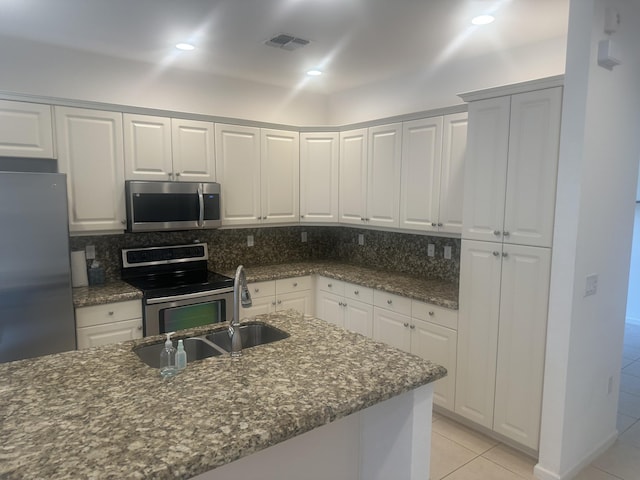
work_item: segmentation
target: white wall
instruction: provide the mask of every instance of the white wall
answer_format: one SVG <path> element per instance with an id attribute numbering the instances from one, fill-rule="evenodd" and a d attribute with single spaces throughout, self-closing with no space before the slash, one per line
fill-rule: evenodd
<path id="1" fill-rule="evenodd" d="M 635 0 L 571 0 L 555 227 L 551 282 L 540 455 L 536 473 L 540 478 L 558 479 L 571 478 L 573 474 L 616 437 L 616 416 L 636 185 L 640 152 L 640 68 L 637 47 L 640 43 L 640 7 Z M 624 64 L 610 72 L 596 65 L 597 42 L 604 37 L 604 12 L 607 5 L 614 5 L 621 12 L 622 24 L 613 38 L 620 48 Z M 597 295 L 584 297 L 586 276 L 599 275 Z M 608 379 L 613 378 L 612 392 L 608 392 Z"/>
<path id="2" fill-rule="evenodd" d="M 197 72 L 166 69 L 162 70 L 150 64 L 145 64 L 49 46 L 0 36 L 0 90 L 17 93 L 138 106 L 293 125 L 324 125 L 327 120 L 327 104 L 325 95 L 299 92 L 259 83 L 209 75 Z"/>
<path id="3" fill-rule="evenodd" d="M 444 61 L 436 65 L 429 65 L 419 70 L 383 81 L 333 94 L 329 100 L 329 124 L 342 125 L 409 113 L 451 106 L 463 103 L 457 95 L 460 93 L 541 78 L 565 73 L 566 36 L 529 46 L 504 50 L 480 57 Z"/>

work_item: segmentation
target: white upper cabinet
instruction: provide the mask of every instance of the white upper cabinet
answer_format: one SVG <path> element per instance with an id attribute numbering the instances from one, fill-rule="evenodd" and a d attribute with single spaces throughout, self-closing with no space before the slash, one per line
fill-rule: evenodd
<path id="1" fill-rule="evenodd" d="M 4 100 L 0 100 L 0 156 L 42 158 L 55 158 L 54 150 L 51 106 L 47 105 Z"/>
<path id="2" fill-rule="evenodd" d="M 383 126 L 371 127 L 368 132 L 367 201 L 365 221 L 368 225 L 392 227 L 398 227 L 399 223 L 398 219 L 399 213 L 402 131 L 402 124 L 397 123 Z"/>
<path id="3" fill-rule="evenodd" d="M 121 113 L 64 107 L 55 107 L 55 115 L 59 171 L 67 174 L 67 183 L 69 206 L 69 228 L 71 232 L 122 231 L 125 225 L 123 130 Z"/>
<path id="4" fill-rule="evenodd" d="M 365 223 L 367 192 L 367 128 L 340 132 L 339 173 L 339 220 L 342 223 L 361 224 Z"/>
<path id="5" fill-rule="evenodd" d="M 459 234 L 462 232 L 463 216 L 464 178 L 465 162 L 467 147 L 468 114 L 466 112 L 448 115 L 443 116 L 443 147 L 440 185 L 438 231 L 442 232 Z"/>
<path id="6" fill-rule="evenodd" d="M 221 185 L 221 215 L 223 225 L 242 225 L 259 223 L 261 219 L 260 170 L 260 128 L 232 125 L 216 124 L 215 125 L 216 169 L 218 181 Z"/>
<path id="7" fill-rule="evenodd" d="M 557 87 L 548 89 L 471 102 L 468 109 L 470 119 L 468 149 L 464 192 L 463 237 L 470 239 L 549 247 L 552 241 L 559 140 L 562 88 Z"/>
<path id="8" fill-rule="evenodd" d="M 339 133 L 319 132 L 317 133 L 300 133 L 300 221 L 304 223 L 338 223 L 339 139 Z"/>
<path id="9" fill-rule="evenodd" d="M 212 122 L 190 120 L 171 118 L 173 166 L 174 174 L 177 180 L 199 182 L 211 182 L 216 180 L 215 169 L 214 126 Z"/>
<path id="10" fill-rule="evenodd" d="M 124 131 L 126 178 L 132 180 L 173 180 L 209 182 L 215 180 L 214 123 L 208 122 L 143 115 L 124 114 Z"/>
<path id="11" fill-rule="evenodd" d="M 300 183 L 299 168 L 299 134 L 295 132 L 265 129 L 261 129 L 261 169 L 262 219 L 263 223 L 299 223 L 299 187 Z"/>

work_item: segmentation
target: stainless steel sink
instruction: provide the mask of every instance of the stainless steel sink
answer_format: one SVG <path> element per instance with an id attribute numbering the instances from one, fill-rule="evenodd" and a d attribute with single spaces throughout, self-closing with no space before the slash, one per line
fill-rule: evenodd
<path id="1" fill-rule="evenodd" d="M 227 355 L 231 350 L 231 346 L 228 329 L 224 328 L 216 331 L 206 336 L 188 337 L 183 339 L 184 347 L 187 354 L 188 363 L 213 356 Z M 280 340 L 289 337 L 288 333 L 262 322 L 248 322 L 240 325 L 240 331 L 243 349 Z M 164 347 L 164 341 L 154 344 L 135 347 L 133 350 L 144 363 L 151 367 L 160 368 L 160 353 Z"/>
<path id="2" fill-rule="evenodd" d="M 279 329 L 267 324 L 260 322 L 249 322 L 241 324 L 239 328 L 242 342 L 242 348 L 244 349 L 281 340 L 289 337 L 289 334 Z M 231 351 L 231 342 L 227 330 L 216 331 L 206 336 L 207 339 L 221 347 L 227 351 Z"/>

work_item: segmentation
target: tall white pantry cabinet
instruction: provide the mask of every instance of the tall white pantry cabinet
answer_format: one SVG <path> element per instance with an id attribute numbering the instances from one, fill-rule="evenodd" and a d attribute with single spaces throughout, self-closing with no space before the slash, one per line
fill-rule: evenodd
<path id="1" fill-rule="evenodd" d="M 468 151 L 465 172 L 459 308 L 457 373 L 455 412 L 534 451 L 538 449 L 542 394 L 551 254 L 560 126 L 562 86 L 469 101 Z"/>

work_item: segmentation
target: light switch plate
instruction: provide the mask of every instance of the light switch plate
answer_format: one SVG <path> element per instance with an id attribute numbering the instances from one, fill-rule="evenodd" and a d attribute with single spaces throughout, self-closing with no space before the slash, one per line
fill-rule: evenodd
<path id="1" fill-rule="evenodd" d="M 249 247 L 253 247 L 254 245 L 254 236 L 252 235 L 248 235 L 247 238 L 247 246 Z"/>
<path id="2" fill-rule="evenodd" d="M 589 296 L 594 295 L 597 293 L 598 283 L 598 275 L 596 274 L 591 274 L 586 277 L 585 293 L 584 296 Z"/>
<path id="3" fill-rule="evenodd" d="M 444 249 L 444 258 L 450 260 L 452 257 L 452 247 L 450 246 L 445 246 Z"/>
<path id="4" fill-rule="evenodd" d="M 301 242 L 307 242 L 307 232 L 302 232 L 301 235 Z"/>
<path id="5" fill-rule="evenodd" d="M 428 246 L 427 253 L 428 257 L 434 257 L 435 255 L 435 244 L 428 244 Z"/>
<path id="6" fill-rule="evenodd" d="M 364 235 L 362 234 L 358 234 L 358 244 L 362 246 L 364 245 Z"/>
<path id="7" fill-rule="evenodd" d="M 87 245 L 85 248 L 86 259 L 88 260 L 92 260 L 96 258 L 96 253 L 95 246 L 93 245 Z"/>

